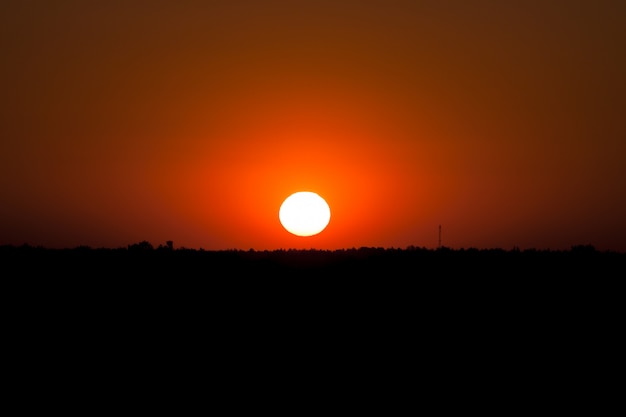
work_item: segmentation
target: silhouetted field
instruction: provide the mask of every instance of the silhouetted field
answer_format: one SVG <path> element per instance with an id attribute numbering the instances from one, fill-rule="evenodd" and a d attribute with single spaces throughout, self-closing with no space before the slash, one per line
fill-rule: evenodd
<path id="1" fill-rule="evenodd" d="M 81 247 L 70 249 L 51 249 L 27 246 L 0 246 L 0 255 L 5 296 L 25 306 L 21 312 L 37 311 L 40 317 L 61 314 L 74 320 L 85 316 L 97 322 L 112 316 L 144 317 L 150 323 L 177 321 L 183 327 L 202 320 L 259 320 L 256 314 L 268 320 L 313 320 L 316 315 L 336 314 L 345 320 L 385 322 L 390 328 L 418 323 L 427 327 L 444 322 L 453 327 L 464 320 L 470 327 L 480 322 L 509 326 L 534 316 L 541 327 L 590 322 L 590 317 L 615 317 L 621 305 L 621 285 L 626 275 L 626 253 L 601 252 L 588 245 L 574 247 L 568 251 L 477 249 L 466 250 L 410 248 L 403 249 L 363 248 L 342 250 L 210 251 L 162 246 L 155 248 L 146 241 L 123 248 L 109 249 Z M 119 325 L 128 326 L 124 318 L 118 318 Z"/>
<path id="2" fill-rule="evenodd" d="M 1 246 L 0 254 L 5 282 L 28 283 L 40 288 L 47 285 L 49 291 L 64 294 L 87 292 L 92 296 L 119 298 L 122 293 L 139 300 L 161 299 L 176 304 L 182 299 L 219 297 L 249 297 L 252 301 L 276 299 L 286 293 L 292 302 L 334 299 L 355 302 L 390 304 L 410 304 L 417 300 L 427 304 L 437 300 L 462 304 L 478 302 L 491 303 L 521 302 L 537 300 L 567 301 L 583 297 L 588 301 L 594 292 L 612 289 L 626 277 L 626 253 L 601 252 L 589 245 L 576 246 L 567 251 L 534 250 L 468 249 L 453 250 L 448 248 L 429 249 L 413 247 L 402 249 L 366 247 L 342 250 L 276 250 L 272 251 L 236 250 L 210 251 L 172 247 L 171 243 L 155 248 L 146 241 L 116 249 L 80 247 L 69 249 L 51 249 L 27 246 Z"/>
<path id="3" fill-rule="evenodd" d="M 593 351 L 594 364 L 601 362 L 618 337 L 622 305 L 622 282 L 626 276 L 626 253 L 599 252 L 590 246 L 573 247 L 570 251 L 466 250 L 408 248 L 404 249 L 363 248 L 344 250 L 211 251 L 154 247 L 145 242 L 118 249 L 77 248 L 57 250 L 26 246 L 1 246 L 0 255 L 8 333 L 16 354 L 44 364 L 55 363 L 52 359 L 40 360 L 42 352 L 75 361 L 74 355 L 89 356 L 95 346 L 99 356 L 85 359 L 113 367 L 115 362 L 151 358 L 144 365 L 151 370 L 172 353 L 183 363 L 190 358 L 252 358 L 255 363 L 264 363 L 259 354 L 283 355 L 315 368 L 323 362 L 349 360 L 355 372 L 362 372 L 373 356 L 398 370 L 415 360 L 433 368 L 433 378 L 444 378 L 440 367 L 458 367 L 452 371 L 479 375 L 488 363 L 499 381 L 501 371 L 510 376 L 529 373 L 532 380 L 549 369 L 562 376 L 586 371 L 582 361 Z M 293 358 L 306 351 L 306 358 Z M 196 363 L 186 363 L 195 370 Z"/>

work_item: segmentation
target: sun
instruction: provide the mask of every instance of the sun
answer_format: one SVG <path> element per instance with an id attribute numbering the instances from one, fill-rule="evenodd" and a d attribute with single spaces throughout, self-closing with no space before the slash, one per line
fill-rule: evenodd
<path id="1" fill-rule="evenodd" d="M 330 209 L 326 201 L 316 193 L 307 191 L 301 191 L 292 194 L 284 200 L 279 210 L 279 218 L 281 223 L 286 230 L 294 235 L 306 237 L 316 235 L 325 229 L 330 220 Z"/>

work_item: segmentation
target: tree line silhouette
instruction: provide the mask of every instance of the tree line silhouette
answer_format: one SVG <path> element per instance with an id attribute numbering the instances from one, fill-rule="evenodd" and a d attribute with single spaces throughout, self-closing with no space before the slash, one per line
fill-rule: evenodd
<path id="1" fill-rule="evenodd" d="M 478 326 L 486 326 L 492 336 L 507 330 L 553 335 L 565 327 L 579 332 L 581 324 L 598 330 L 620 316 L 623 281 L 626 276 L 626 253 L 596 250 L 592 245 L 577 245 L 568 250 L 464 249 L 410 247 L 402 248 L 363 247 L 334 250 L 305 249 L 253 250 L 209 250 L 175 247 L 171 240 L 155 247 L 146 240 L 117 248 L 91 248 L 86 246 L 64 249 L 54 249 L 37 246 L 0 246 L 0 268 L 5 298 L 10 302 L 12 313 L 26 330 L 42 322 L 52 331 L 65 323 L 72 323 L 71 330 L 77 334 L 112 321 L 126 334 L 134 334 L 147 326 L 158 329 L 165 325 L 183 330 L 187 334 L 210 334 L 219 325 L 236 334 L 252 322 L 260 332 L 270 323 L 280 323 L 287 335 L 293 329 L 316 325 L 322 316 L 325 324 L 337 334 L 349 331 L 357 323 L 365 329 L 373 324 L 394 334 L 420 335 L 431 339 L 451 336 L 460 332 L 471 340 Z"/>
<path id="2" fill-rule="evenodd" d="M 311 249 L 243 250 L 238 249 L 216 250 L 193 249 L 182 247 L 175 248 L 172 240 L 156 246 L 145 240 L 117 248 L 93 248 L 86 246 L 63 249 L 55 249 L 25 244 L 20 246 L 10 245 L 0 246 L 0 255 L 4 269 L 9 275 L 48 274 L 54 271 L 62 274 L 83 276 L 158 275 L 175 276 L 220 277 L 243 273 L 255 276 L 267 273 L 300 276 L 309 275 L 323 277 L 332 272 L 345 276 L 370 276 L 414 278 L 430 278 L 438 276 L 473 277 L 528 277 L 543 276 L 560 277 L 572 274 L 594 276 L 618 276 L 626 270 L 626 253 L 598 250 L 590 244 L 572 246 L 570 250 L 510 249 L 484 249 L 472 248 L 452 249 L 444 246 L 434 249 L 412 246 L 404 248 L 365 247 L 329 250 Z"/>

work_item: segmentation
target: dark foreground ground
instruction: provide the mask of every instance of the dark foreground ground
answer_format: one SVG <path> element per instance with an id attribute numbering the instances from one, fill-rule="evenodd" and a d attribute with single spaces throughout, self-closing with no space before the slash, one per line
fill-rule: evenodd
<path id="1" fill-rule="evenodd" d="M 216 304 L 232 297 L 240 300 L 248 297 L 251 303 L 263 303 L 269 300 L 292 303 L 338 301 L 395 306 L 444 302 L 460 306 L 480 303 L 532 302 L 542 299 L 558 302 L 580 300 L 595 303 L 590 297 L 597 293 L 622 294 L 614 290 L 626 276 L 626 253 L 601 252 L 589 245 L 574 246 L 568 251 L 479 249 L 437 249 L 409 248 L 405 249 L 363 248 L 342 250 L 210 251 L 161 246 L 154 248 L 146 241 L 123 248 L 112 249 L 81 247 L 70 249 L 51 249 L 27 246 L 0 246 L 0 262 L 4 284 L 32 285 L 35 290 L 45 288 L 61 297 L 85 293 L 92 297 L 118 299 L 122 297 L 148 302 L 159 299 L 172 304 L 212 299 Z"/>
<path id="2" fill-rule="evenodd" d="M 532 251 L 364 248 L 338 251 L 200 251 L 140 244 L 118 249 L 81 248 L 57 250 L 24 246 L 0 246 L 5 368 L 14 370 L 6 375 L 19 396 L 28 393 L 26 405 L 53 387 L 70 388 L 69 397 L 50 396 L 47 407 L 60 400 L 64 410 L 79 397 L 103 405 L 123 391 L 134 397 L 142 387 L 168 395 L 179 386 L 205 399 L 206 391 L 228 400 L 229 408 L 244 402 L 242 385 L 279 390 L 275 404 L 284 404 L 287 397 L 299 402 L 298 408 L 337 396 L 387 413 L 400 398 L 418 412 L 430 401 L 438 410 L 461 406 L 466 409 L 528 410 L 545 409 L 546 400 L 561 411 L 563 404 L 575 404 L 577 409 L 595 410 L 617 394 L 619 370 L 615 365 L 621 362 L 626 254 L 596 251 L 592 246 L 580 246 L 568 251 Z M 366 398 L 346 397 L 347 392 L 365 392 Z"/>

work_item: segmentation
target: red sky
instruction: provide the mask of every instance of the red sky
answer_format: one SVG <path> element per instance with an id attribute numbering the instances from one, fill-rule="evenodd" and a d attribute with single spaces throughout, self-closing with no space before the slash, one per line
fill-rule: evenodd
<path id="1" fill-rule="evenodd" d="M 436 248 L 440 224 L 442 245 L 452 248 L 564 249 L 589 243 L 601 250 L 626 250 L 626 3 L 611 1 L 237 1 L 8 1 L 0 5 L 1 86 L 0 105 L 0 244 L 27 244 L 51 247 L 120 247 L 146 240 L 156 246 L 172 239 L 175 246 L 208 250 L 302 248 L 335 249 L 368 246 L 403 248 L 410 246 Z M 277 220 L 280 204 L 291 192 L 308 190 L 318 192 L 331 206 L 331 222 L 321 234 L 307 238 L 290 235 Z"/>

